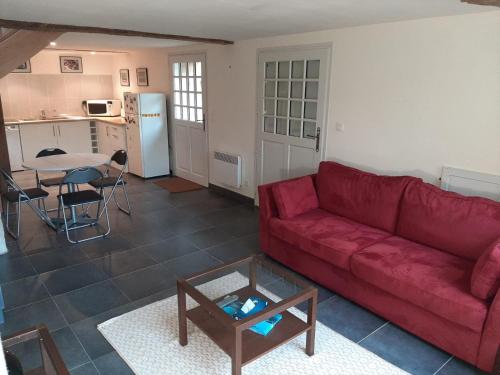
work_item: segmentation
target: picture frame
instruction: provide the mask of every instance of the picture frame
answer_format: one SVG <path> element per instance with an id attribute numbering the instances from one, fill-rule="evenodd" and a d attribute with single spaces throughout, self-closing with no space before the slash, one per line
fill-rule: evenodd
<path id="1" fill-rule="evenodd" d="M 137 68 L 136 70 L 137 82 L 137 86 L 149 86 L 148 76 L 148 72 L 147 68 Z"/>
<path id="2" fill-rule="evenodd" d="M 80 56 L 60 56 L 60 67 L 61 73 L 83 73 L 82 57 Z"/>
<path id="3" fill-rule="evenodd" d="M 130 80 L 129 69 L 121 69 L 119 70 L 120 80 L 120 85 L 123 86 L 130 86 Z"/>
<path id="4" fill-rule="evenodd" d="M 31 64 L 29 59 L 15 69 L 11 72 L 16 73 L 31 73 Z"/>

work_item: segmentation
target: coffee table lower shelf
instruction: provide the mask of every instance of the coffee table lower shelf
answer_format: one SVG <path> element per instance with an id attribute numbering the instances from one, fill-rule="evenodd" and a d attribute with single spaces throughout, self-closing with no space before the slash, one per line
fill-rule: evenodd
<path id="1" fill-rule="evenodd" d="M 281 312 L 283 318 L 266 337 L 255 333 L 249 330 L 245 330 L 242 334 L 242 365 L 247 364 L 279 346 L 286 343 L 311 329 L 309 325 L 288 311 Z M 187 317 L 210 338 L 227 354 L 231 357 L 234 346 L 234 335 L 231 327 L 227 327 L 222 324 L 200 306 L 186 312 Z M 250 296 L 258 296 L 268 301 L 270 307 L 275 303 L 256 290 L 250 287 L 246 287 L 231 293 L 239 296 L 240 300 L 244 300 Z"/>

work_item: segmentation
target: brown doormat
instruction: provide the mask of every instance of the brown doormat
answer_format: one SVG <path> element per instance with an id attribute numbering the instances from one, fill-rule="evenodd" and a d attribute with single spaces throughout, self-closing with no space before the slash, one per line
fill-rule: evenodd
<path id="1" fill-rule="evenodd" d="M 203 189 L 203 186 L 188 180 L 178 177 L 172 176 L 174 177 L 169 177 L 158 181 L 154 181 L 155 184 L 167 190 L 172 193 L 186 192 L 191 191 Z"/>

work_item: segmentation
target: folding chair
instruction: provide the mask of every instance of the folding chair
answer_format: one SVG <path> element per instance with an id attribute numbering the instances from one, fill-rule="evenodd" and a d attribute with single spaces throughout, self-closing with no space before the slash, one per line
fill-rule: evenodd
<path id="1" fill-rule="evenodd" d="M 49 178 L 40 180 L 39 177 L 38 171 L 36 171 L 36 175 L 37 185 L 39 187 L 43 186 L 46 187 L 59 186 L 62 180 L 63 176 L 59 177 Z M 66 154 L 66 152 L 58 148 L 48 148 L 40 151 L 36 156 L 36 158 L 44 157 L 48 156 Z"/>
<path id="2" fill-rule="evenodd" d="M 13 179 L 9 173 L 2 169 L 0 169 L 0 173 L 7 185 L 7 191 L 2 196 L 2 203 L 6 201 L 6 210 L 2 213 L 5 217 L 5 224 L 7 232 L 16 240 L 19 238 L 21 222 L 21 204 L 25 203 L 31 207 L 45 222 L 48 218 L 43 217 L 37 210 L 36 206 L 33 205 L 33 202 L 39 202 L 44 200 L 49 194 L 48 192 L 38 187 L 34 188 L 22 189 Z M 10 226 L 9 222 L 10 216 L 10 204 L 17 204 L 17 230 L 14 234 L 14 230 Z"/>
<path id="3" fill-rule="evenodd" d="M 59 187 L 59 193 L 58 197 L 59 201 L 58 216 L 60 220 L 62 211 L 64 226 L 68 241 L 74 244 L 98 238 L 106 237 L 110 232 L 110 225 L 108 211 L 106 205 L 101 203 L 104 201 L 102 181 L 103 183 L 103 174 L 95 168 L 85 168 L 75 169 L 64 176 Z M 72 240 L 70 234 L 71 230 L 92 226 L 97 224 L 101 215 L 101 206 L 106 215 L 107 229 L 106 233 L 84 238 L 79 240 Z M 89 183 L 91 181 L 98 181 L 96 190 L 89 189 L 85 190 L 74 191 L 74 185 Z M 87 206 L 87 214 L 81 220 L 84 222 L 78 222 L 79 218 L 76 212 L 78 206 Z M 95 219 L 87 217 L 89 204 L 97 204 L 97 210 Z M 71 223 L 69 223 L 66 213 L 66 209 L 71 209 Z M 68 185 L 69 192 L 62 194 L 63 185 Z"/>
<path id="4" fill-rule="evenodd" d="M 126 189 L 126 182 L 123 177 L 125 170 L 127 166 L 128 160 L 127 152 L 124 150 L 117 150 L 113 155 L 105 173 L 105 176 L 102 181 L 102 187 L 107 188 L 111 187 L 112 188 L 110 193 L 105 200 L 106 207 L 112 196 L 115 203 L 119 210 L 129 215 L 131 214 L 131 208 L 128 196 Z M 127 205 L 127 209 L 120 206 L 116 197 L 116 189 L 119 185 L 123 191 L 125 199 Z M 118 176 L 110 176 L 110 170 L 112 162 L 114 162 L 121 167 L 120 172 Z M 100 183 L 97 179 L 96 181 L 90 181 L 89 184 L 97 189 Z"/>

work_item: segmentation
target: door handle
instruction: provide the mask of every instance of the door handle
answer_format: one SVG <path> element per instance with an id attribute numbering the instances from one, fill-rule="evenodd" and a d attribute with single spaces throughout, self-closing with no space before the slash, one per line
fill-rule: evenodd
<path id="1" fill-rule="evenodd" d="M 55 125 L 53 125 L 53 136 L 56 137 L 55 129 Z"/>
<path id="2" fill-rule="evenodd" d="M 60 125 L 57 125 L 58 129 L 59 136 L 61 136 L 60 127 Z"/>
<path id="3" fill-rule="evenodd" d="M 319 152 L 320 148 L 320 139 L 321 129 L 318 127 L 316 131 L 316 152 Z"/>
<path id="4" fill-rule="evenodd" d="M 110 127 L 106 126 L 106 134 L 109 138 L 109 128 Z"/>
<path id="5" fill-rule="evenodd" d="M 202 120 L 203 128 L 204 133 L 205 131 L 205 127 L 206 129 L 205 122 L 205 113 L 203 113 Z"/>

